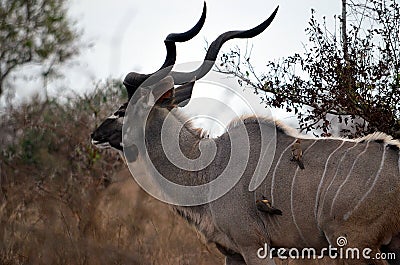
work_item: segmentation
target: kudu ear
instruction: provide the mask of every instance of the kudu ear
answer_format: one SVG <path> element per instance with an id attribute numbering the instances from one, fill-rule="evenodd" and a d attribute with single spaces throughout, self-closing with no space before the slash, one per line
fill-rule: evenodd
<path id="1" fill-rule="evenodd" d="M 182 107 L 187 105 L 192 95 L 193 88 L 195 81 L 192 81 L 187 83 L 176 88 L 172 88 L 163 94 L 156 103 L 156 105 L 170 109 L 177 107 L 177 106 Z"/>

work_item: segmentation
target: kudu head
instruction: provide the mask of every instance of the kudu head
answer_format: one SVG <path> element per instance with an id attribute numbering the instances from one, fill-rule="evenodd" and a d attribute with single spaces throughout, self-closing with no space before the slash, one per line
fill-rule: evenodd
<path id="1" fill-rule="evenodd" d="M 165 41 L 167 52 L 167 56 L 165 61 L 160 70 L 156 72 L 158 74 L 141 74 L 133 72 L 129 73 L 125 78 L 123 83 L 127 89 L 128 95 L 128 100 L 131 100 L 136 91 L 145 83 L 148 85 L 155 85 L 160 89 L 164 90 L 168 89 L 154 104 L 155 107 L 165 108 L 170 110 L 178 106 L 182 106 L 186 105 L 192 94 L 192 89 L 194 84 L 194 80 L 198 80 L 206 75 L 211 69 L 223 44 L 227 41 L 236 38 L 251 38 L 256 36 L 263 32 L 271 23 L 276 15 L 278 8 L 271 14 L 269 18 L 259 25 L 249 30 L 239 31 L 231 31 L 221 34 L 216 40 L 212 42 L 207 52 L 204 60 L 201 66 L 197 69 L 191 72 L 177 72 L 171 71 L 176 59 L 176 49 L 175 42 L 185 42 L 197 35 L 204 24 L 206 15 L 206 4 L 204 4 L 203 13 L 200 19 L 194 27 L 185 33 L 173 34 L 168 35 Z M 111 147 L 123 152 L 122 137 L 122 133 L 123 121 L 128 103 L 125 103 L 99 126 L 91 135 L 92 143 L 100 148 L 107 148 Z M 178 87 L 173 87 L 178 84 Z"/>
<path id="2" fill-rule="evenodd" d="M 92 143 L 99 148 L 107 148 L 111 147 L 121 151 L 123 150 L 122 145 L 122 127 L 126 109 L 130 100 L 137 89 L 150 77 L 154 74 L 142 74 L 134 72 L 130 72 L 124 79 L 123 83 L 127 90 L 128 98 L 128 102 L 124 104 L 101 124 L 91 135 Z M 161 67 L 160 70 L 171 68 L 175 64 L 176 58 L 176 47 L 175 42 L 185 42 L 196 36 L 200 31 L 204 24 L 207 10 L 206 3 L 204 3 L 203 11 L 201 17 L 194 27 L 183 33 L 172 33 L 168 35 L 164 42 L 166 47 L 167 53 L 165 61 Z"/>

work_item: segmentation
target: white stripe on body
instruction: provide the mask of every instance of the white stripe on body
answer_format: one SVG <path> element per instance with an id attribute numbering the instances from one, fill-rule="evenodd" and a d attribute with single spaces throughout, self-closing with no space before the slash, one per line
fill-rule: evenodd
<path id="1" fill-rule="evenodd" d="M 385 145 L 381 160 L 381 163 L 376 175 L 375 176 L 373 183 L 366 193 L 364 195 L 352 210 L 348 211 L 343 217 L 344 220 L 348 220 L 349 218 L 353 213 L 353 212 L 357 210 L 366 198 L 370 193 L 376 184 L 378 180 L 383 167 L 386 156 L 387 145 Z"/>
<path id="2" fill-rule="evenodd" d="M 341 141 L 343 142 L 329 155 L 325 164 L 325 166 L 324 171 L 319 184 L 317 191 L 315 203 L 314 212 L 315 218 L 317 218 L 317 214 L 318 210 L 320 193 L 323 183 L 324 180 L 326 175 L 327 167 L 333 154 L 335 153 L 344 145 L 345 141 Z"/>
<path id="3" fill-rule="evenodd" d="M 337 199 L 340 192 L 344 186 L 346 182 L 350 179 L 351 173 L 352 173 L 358 159 L 364 154 L 365 154 L 369 146 L 369 142 L 367 142 L 366 145 L 365 149 L 358 155 L 357 156 L 353 163 L 353 164 L 346 178 L 343 182 L 339 187 L 332 201 L 330 212 L 331 217 L 333 213 L 333 211 L 334 205 Z"/>
<path id="4" fill-rule="evenodd" d="M 359 143 L 357 141 L 353 146 L 347 149 L 341 158 L 339 163 L 338 164 L 336 168 L 335 174 L 325 191 L 324 196 L 322 200 L 321 206 L 324 207 L 326 197 L 328 193 L 328 191 L 331 187 L 335 180 L 338 174 L 338 172 L 344 160 L 344 159 L 347 155 L 349 151 L 356 147 Z M 323 211 L 322 212 L 322 208 L 319 212 L 318 217 L 318 219 L 320 219 Z"/>

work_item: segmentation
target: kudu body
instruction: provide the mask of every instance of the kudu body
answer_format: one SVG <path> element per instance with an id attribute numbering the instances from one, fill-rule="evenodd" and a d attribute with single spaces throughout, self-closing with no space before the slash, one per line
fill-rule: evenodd
<path id="1" fill-rule="evenodd" d="M 249 138 L 250 156 L 243 175 L 235 186 L 220 198 L 209 203 L 194 207 L 171 206 L 173 210 L 195 227 L 209 243 L 214 243 L 226 257 L 226 265 L 250 265 L 273 264 L 272 260 L 259 258 L 256 252 L 266 244 L 270 247 L 279 248 L 315 248 L 318 252 L 330 245 L 337 246 L 336 239 L 342 235 L 349 241 L 346 247 L 371 248 L 373 252 L 369 255 L 379 252 L 383 245 L 387 245 L 387 249 L 399 252 L 400 248 L 396 244 L 400 230 L 400 164 L 399 151 L 400 143 L 383 134 L 377 134 L 356 140 L 332 139 L 316 139 L 300 137 L 287 128 L 268 119 L 259 119 L 252 117 L 242 120 Z M 228 163 L 232 143 L 238 139 L 241 132 L 237 122 L 228 127 L 227 132 L 215 139 L 207 139 L 202 132 L 186 122 L 176 105 L 190 98 L 193 82 L 180 87 L 174 88 L 177 79 L 184 83 L 207 72 L 202 65 L 198 71 L 186 74 L 172 72 L 166 77 L 159 80 L 159 86 L 169 89 L 170 93 L 157 102 L 150 112 L 145 128 L 146 146 L 153 164 L 164 177 L 175 183 L 187 186 L 201 185 L 218 178 Z M 207 143 L 213 141 L 216 147 L 216 154 L 212 163 L 202 170 L 188 171 L 179 168 L 169 161 L 163 149 L 161 139 L 161 128 L 168 115 L 172 122 L 165 133 L 175 133 L 179 127 L 179 142 L 182 153 L 187 157 L 193 159 L 200 155 L 199 142 Z M 261 154 L 260 146 L 261 138 L 260 130 L 276 130 L 277 144 L 272 166 L 269 172 L 262 172 L 266 177 L 260 186 L 254 191 L 249 191 L 249 185 Z M 122 126 L 121 119 L 125 114 L 126 104 L 92 133 L 92 141 L 101 147 L 111 146 L 122 151 Z M 219 49 L 226 40 L 237 37 L 252 37 L 263 31 L 275 16 L 276 10 L 262 29 L 239 32 L 229 32 L 228 36 L 223 34 L 211 46 L 207 56 L 214 62 Z M 274 206 L 283 211 L 283 216 L 268 215 L 257 211 L 255 200 L 263 196 L 270 198 Z M 297 138 L 302 138 L 303 158 L 305 169 L 300 171 L 297 164 L 291 161 L 291 147 Z M 131 97 L 140 85 L 148 76 L 132 73 L 127 76 L 124 82 Z M 387 264 L 385 260 L 347 260 L 347 264 Z M 191 38 L 178 39 L 172 41 L 185 41 Z M 167 66 L 173 65 L 174 61 L 173 57 Z M 197 34 L 198 30 L 192 30 L 191 35 Z M 179 99 L 176 95 L 185 95 Z"/>

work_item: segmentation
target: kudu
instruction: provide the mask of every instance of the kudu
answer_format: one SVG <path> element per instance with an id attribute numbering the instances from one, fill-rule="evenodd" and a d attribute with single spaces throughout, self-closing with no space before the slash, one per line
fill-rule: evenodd
<path id="1" fill-rule="evenodd" d="M 348 243 L 343 250 L 354 248 L 360 249 L 367 248 L 373 249 L 368 254 L 372 257 L 381 250 L 390 251 L 400 254 L 399 234 L 400 230 L 400 169 L 399 142 L 386 135 L 378 133 L 354 140 L 327 138 L 315 138 L 300 136 L 280 123 L 266 118 L 248 117 L 241 121 L 247 133 L 250 156 L 244 172 L 237 184 L 223 196 L 209 203 L 192 207 L 172 206 L 173 210 L 195 227 L 209 243 L 215 243 L 217 247 L 226 257 L 226 265 L 250 265 L 273 264 L 271 259 L 261 259 L 258 255 L 258 250 L 266 244 L 272 248 L 314 248 L 318 253 L 329 246 L 336 247 L 338 237 L 345 237 Z M 195 77 L 199 79 L 211 69 L 209 64 L 203 64 L 199 69 L 191 73 L 179 73 L 167 71 L 163 78 L 156 79 L 156 86 L 170 90 L 152 108 L 145 127 L 147 149 L 152 162 L 165 178 L 175 183 L 188 186 L 199 185 L 215 180 L 222 172 L 228 163 L 232 143 L 237 141 L 236 136 L 241 133 L 237 121 L 232 123 L 224 134 L 214 139 L 207 139 L 216 145 L 216 154 L 212 162 L 205 168 L 198 171 L 187 171 L 172 165 L 164 152 L 161 141 L 161 130 L 164 120 L 172 115 L 171 134 L 175 133 L 175 128 L 180 128 L 179 141 L 182 152 L 187 158 L 197 158 L 200 154 L 199 144 L 205 137 L 201 130 L 196 129 L 179 113 L 178 104 L 190 98 L 194 82 L 188 82 Z M 121 108 L 96 129 L 92 135 L 92 142 L 101 147 L 113 147 L 122 151 L 122 121 L 128 104 L 124 104 Z M 264 128 L 276 131 L 276 149 L 271 168 L 268 172 L 258 172 L 266 177 L 259 187 L 251 192 L 248 188 L 262 152 L 260 148 L 260 131 Z M 246 31 L 235 31 L 222 34 L 209 48 L 206 59 L 214 62 L 218 52 L 224 42 L 230 39 L 239 37 L 248 38 L 258 35 L 271 23 L 277 10 L 267 20 L 256 28 Z M 282 216 L 268 215 L 257 211 L 255 200 L 263 196 L 269 198 L 274 206 L 283 212 Z M 135 91 L 149 76 L 130 72 L 124 81 L 130 99 Z M 303 150 L 304 170 L 300 170 L 297 163 L 291 161 L 291 147 L 300 137 Z M 347 264 L 387 264 L 385 260 L 371 259 L 361 256 L 360 259 L 346 259 Z M 189 31 L 192 35 L 170 39 L 168 52 L 175 51 L 174 41 L 187 41 L 196 34 L 202 26 Z M 172 67 L 175 61 L 175 52 L 168 53 L 166 62 L 163 67 Z M 390 264 L 399 264 L 398 258 Z M 185 85 L 175 87 L 176 83 Z"/>

